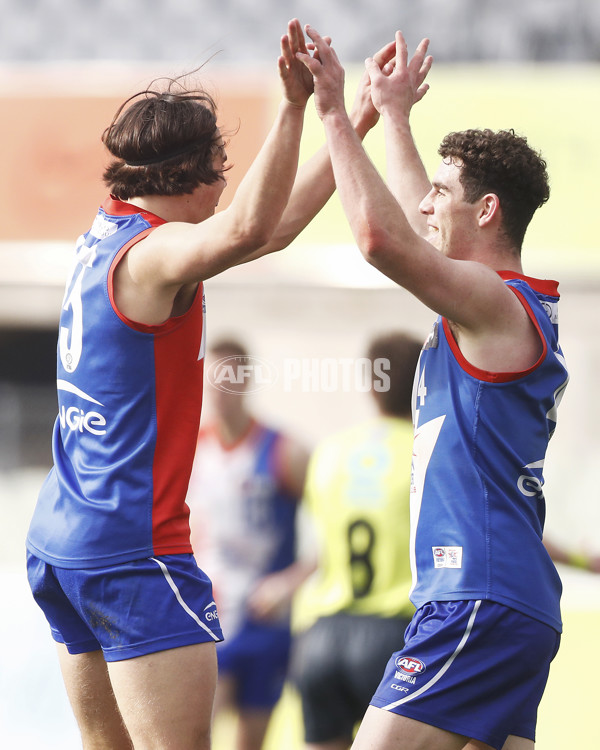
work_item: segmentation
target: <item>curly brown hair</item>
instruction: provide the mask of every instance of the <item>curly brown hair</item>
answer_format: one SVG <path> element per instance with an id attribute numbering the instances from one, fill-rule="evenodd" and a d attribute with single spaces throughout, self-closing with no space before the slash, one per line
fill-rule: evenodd
<path id="1" fill-rule="evenodd" d="M 214 100 L 204 90 L 186 90 L 180 77 L 173 79 L 163 79 L 168 84 L 162 91 L 155 82 L 148 88 L 130 97 L 120 106 L 111 123 L 102 136 L 103 143 L 115 158 L 104 171 L 103 178 L 110 191 L 118 198 L 125 200 L 146 195 L 179 195 L 192 193 L 200 184 L 211 184 L 222 178 L 223 171 L 213 170 L 213 160 L 222 138 L 217 126 L 217 112 Z"/>
<path id="2" fill-rule="evenodd" d="M 444 158 L 457 159 L 461 161 L 460 180 L 463 187 L 465 200 L 471 204 L 487 193 L 493 193 L 499 197 L 502 212 L 504 230 L 511 244 L 520 252 L 526 230 L 536 210 L 548 200 L 550 192 L 546 162 L 541 155 L 530 147 L 525 137 L 516 135 L 513 129 L 499 131 L 470 129 L 465 131 L 449 133 L 443 140 L 437 152 Z"/>

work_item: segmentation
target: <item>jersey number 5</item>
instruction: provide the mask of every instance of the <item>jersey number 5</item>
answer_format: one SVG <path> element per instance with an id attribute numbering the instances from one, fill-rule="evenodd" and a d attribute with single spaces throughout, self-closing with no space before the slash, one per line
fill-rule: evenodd
<path id="1" fill-rule="evenodd" d="M 81 358 L 83 337 L 83 323 L 82 288 L 83 278 L 86 268 L 91 267 L 96 255 L 94 247 L 90 248 L 84 245 L 78 248 L 74 269 L 68 282 L 62 308 L 65 313 L 71 312 L 71 327 L 61 325 L 59 335 L 59 354 L 62 365 L 67 372 L 71 373 L 75 371 Z"/>

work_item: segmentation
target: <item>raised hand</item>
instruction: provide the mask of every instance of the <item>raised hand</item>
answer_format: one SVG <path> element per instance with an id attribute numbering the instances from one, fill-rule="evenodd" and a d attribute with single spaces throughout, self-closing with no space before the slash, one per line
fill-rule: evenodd
<path id="1" fill-rule="evenodd" d="M 314 82 L 315 104 L 318 115 L 321 119 L 333 111 L 340 110 L 345 112 L 344 97 L 344 70 L 340 63 L 328 37 L 321 37 L 316 30 L 307 25 L 304 30 L 313 43 L 314 52 L 312 56 L 307 52 L 299 51 L 296 56 L 306 67 L 312 76 Z"/>
<path id="2" fill-rule="evenodd" d="M 372 128 L 373 128 L 379 119 L 379 113 L 373 104 L 371 96 L 371 85 L 369 73 L 365 70 L 360 80 L 350 114 L 351 121 L 357 132 L 362 138 Z M 392 41 L 387 44 L 374 55 L 373 59 L 381 69 L 389 73 L 392 69 L 392 62 L 395 56 L 396 50 L 396 42 Z"/>
<path id="3" fill-rule="evenodd" d="M 395 37 L 395 56 L 381 64 L 382 59 L 368 58 L 365 63 L 371 86 L 371 98 L 376 109 L 381 113 L 386 109 L 398 116 L 408 117 L 413 105 L 421 100 L 428 90 L 430 86 L 424 82 L 433 62 L 433 57 L 427 54 L 429 39 L 423 39 L 418 46 L 412 58 L 408 62 L 408 52 L 406 43 L 402 32 L 397 31 Z"/>
<path id="4" fill-rule="evenodd" d="M 297 56 L 297 53 L 308 54 L 303 32 L 298 19 L 292 19 L 288 24 L 288 33 L 281 38 L 281 54 L 278 60 L 278 68 L 283 87 L 285 97 L 293 106 L 304 107 L 313 90 L 313 78 L 310 72 Z"/>

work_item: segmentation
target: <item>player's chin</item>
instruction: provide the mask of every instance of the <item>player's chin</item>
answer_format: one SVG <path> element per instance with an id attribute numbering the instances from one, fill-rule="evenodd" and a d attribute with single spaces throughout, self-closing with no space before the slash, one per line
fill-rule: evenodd
<path id="1" fill-rule="evenodd" d="M 430 227 L 425 237 L 426 240 L 437 249 L 441 249 L 441 245 L 440 236 L 439 230 Z"/>

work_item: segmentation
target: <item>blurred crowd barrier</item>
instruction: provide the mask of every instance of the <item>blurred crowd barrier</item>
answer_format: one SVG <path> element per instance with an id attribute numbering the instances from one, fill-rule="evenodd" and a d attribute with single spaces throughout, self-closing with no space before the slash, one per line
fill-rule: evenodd
<path id="1" fill-rule="evenodd" d="M 223 63 L 274 61 L 275 46 L 289 18 L 296 17 L 331 37 L 342 61 L 361 61 L 388 40 L 396 28 L 402 29 L 411 41 L 427 35 L 436 39 L 436 56 L 440 61 L 489 60 L 599 60 L 600 52 L 597 42 L 600 25 L 600 7 L 597 0 L 508 0 L 416 0 L 400 3 L 395 0 L 276 0 L 205 0 L 201 4 L 194 0 L 129 0 L 123 3 L 110 0 L 3 0 L 3 23 L 0 32 L 0 60 L 112 59 L 127 60 L 196 60 L 198 65 L 215 53 Z"/>

